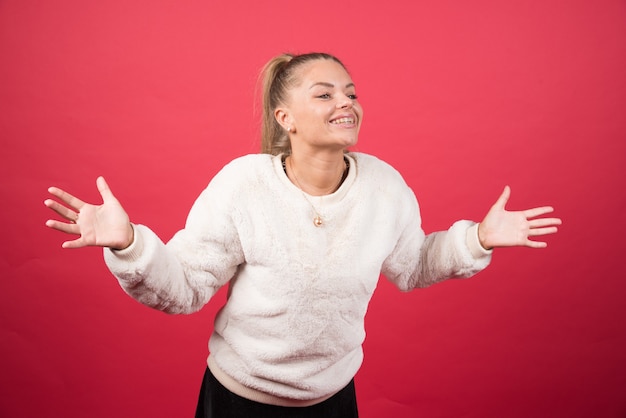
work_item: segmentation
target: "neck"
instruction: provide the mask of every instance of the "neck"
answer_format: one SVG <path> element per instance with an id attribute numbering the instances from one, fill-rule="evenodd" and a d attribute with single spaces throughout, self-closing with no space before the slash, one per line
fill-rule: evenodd
<path id="1" fill-rule="evenodd" d="M 341 184 L 347 170 L 343 152 L 337 154 L 322 156 L 309 157 L 298 154 L 293 154 L 287 157 L 286 165 L 288 178 L 298 187 L 306 193 L 315 196 L 320 196 L 330 194 L 337 190 Z"/>

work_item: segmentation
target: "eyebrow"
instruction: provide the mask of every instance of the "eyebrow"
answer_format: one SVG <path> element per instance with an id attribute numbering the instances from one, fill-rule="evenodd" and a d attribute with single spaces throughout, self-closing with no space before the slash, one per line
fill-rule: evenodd
<path id="1" fill-rule="evenodd" d="M 332 88 L 336 87 L 331 83 L 325 82 L 317 82 L 313 84 L 312 84 L 309 89 L 313 89 L 315 87 L 320 86 Z M 351 82 L 351 83 L 346 84 L 345 88 L 348 88 L 355 87 L 355 84 Z"/>

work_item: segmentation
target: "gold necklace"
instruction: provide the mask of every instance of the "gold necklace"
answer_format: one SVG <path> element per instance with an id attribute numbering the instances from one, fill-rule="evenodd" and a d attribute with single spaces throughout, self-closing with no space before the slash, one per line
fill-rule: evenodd
<path id="1" fill-rule="evenodd" d="M 297 186 L 300 190 L 302 194 L 305 199 L 310 205 L 314 211 L 315 215 L 313 219 L 313 224 L 317 227 L 321 227 L 323 224 L 323 220 L 321 215 L 317 208 L 308 197 L 300 184 L 292 164 L 292 159 L 289 159 L 289 167 Z M 330 189 L 319 196 L 320 200 L 320 205 L 321 207 L 323 196 L 329 194 L 337 190 L 345 179 L 346 176 L 349 169 L 349 161 L 344 158 L 345 166 L 341 176 L 337 184 L 331 189 Z M 287 175 L 286 157 L 283 161 L 283 169 Z"/>

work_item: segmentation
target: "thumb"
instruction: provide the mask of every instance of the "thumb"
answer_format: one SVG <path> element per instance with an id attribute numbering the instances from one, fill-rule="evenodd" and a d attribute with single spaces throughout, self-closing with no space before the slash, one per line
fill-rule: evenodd
<path id="1" fill-rule="evenodd" d="M 504 209 L 510 197 L 511 191 L 510 187 L 507 184 L 504 189 L 502 193 L 494 205 L 494 207 L 505 210 Z"/>
<path id="2" fill-rule="evenodd" d="M 103 176 L 99 176 L 96 181 L 97 186 L 98 190 L 100 193 L 102 198 L 105 203 L 115 198 L 106 181 Z"/>

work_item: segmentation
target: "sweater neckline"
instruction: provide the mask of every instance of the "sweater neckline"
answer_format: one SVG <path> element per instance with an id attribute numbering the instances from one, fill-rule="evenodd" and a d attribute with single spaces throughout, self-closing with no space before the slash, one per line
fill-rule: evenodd
<path id="1" fill-rule="evenodd" d="M 283 184 L 285 185 L 287 191 L 291 194 L 305 195 L 308 200 L 316 201 L 323 197 L 324 205 L 328 205 L 336 203 L 343 199 L 350 189 L 356 178 L 356 170 L 357 172 L 356 162 L 352 155 L 347 153 L 343 155 L 349 162 L 349 166 L 347 175 L 345 179 L 337 190 L 330 194 L 319 196 L 314 196 L 305 192 L 292 183 L 284 171 L 282 163 L 283 154 L 276 155 L 272 157 L 272 161 L 275 173 Z"/>

